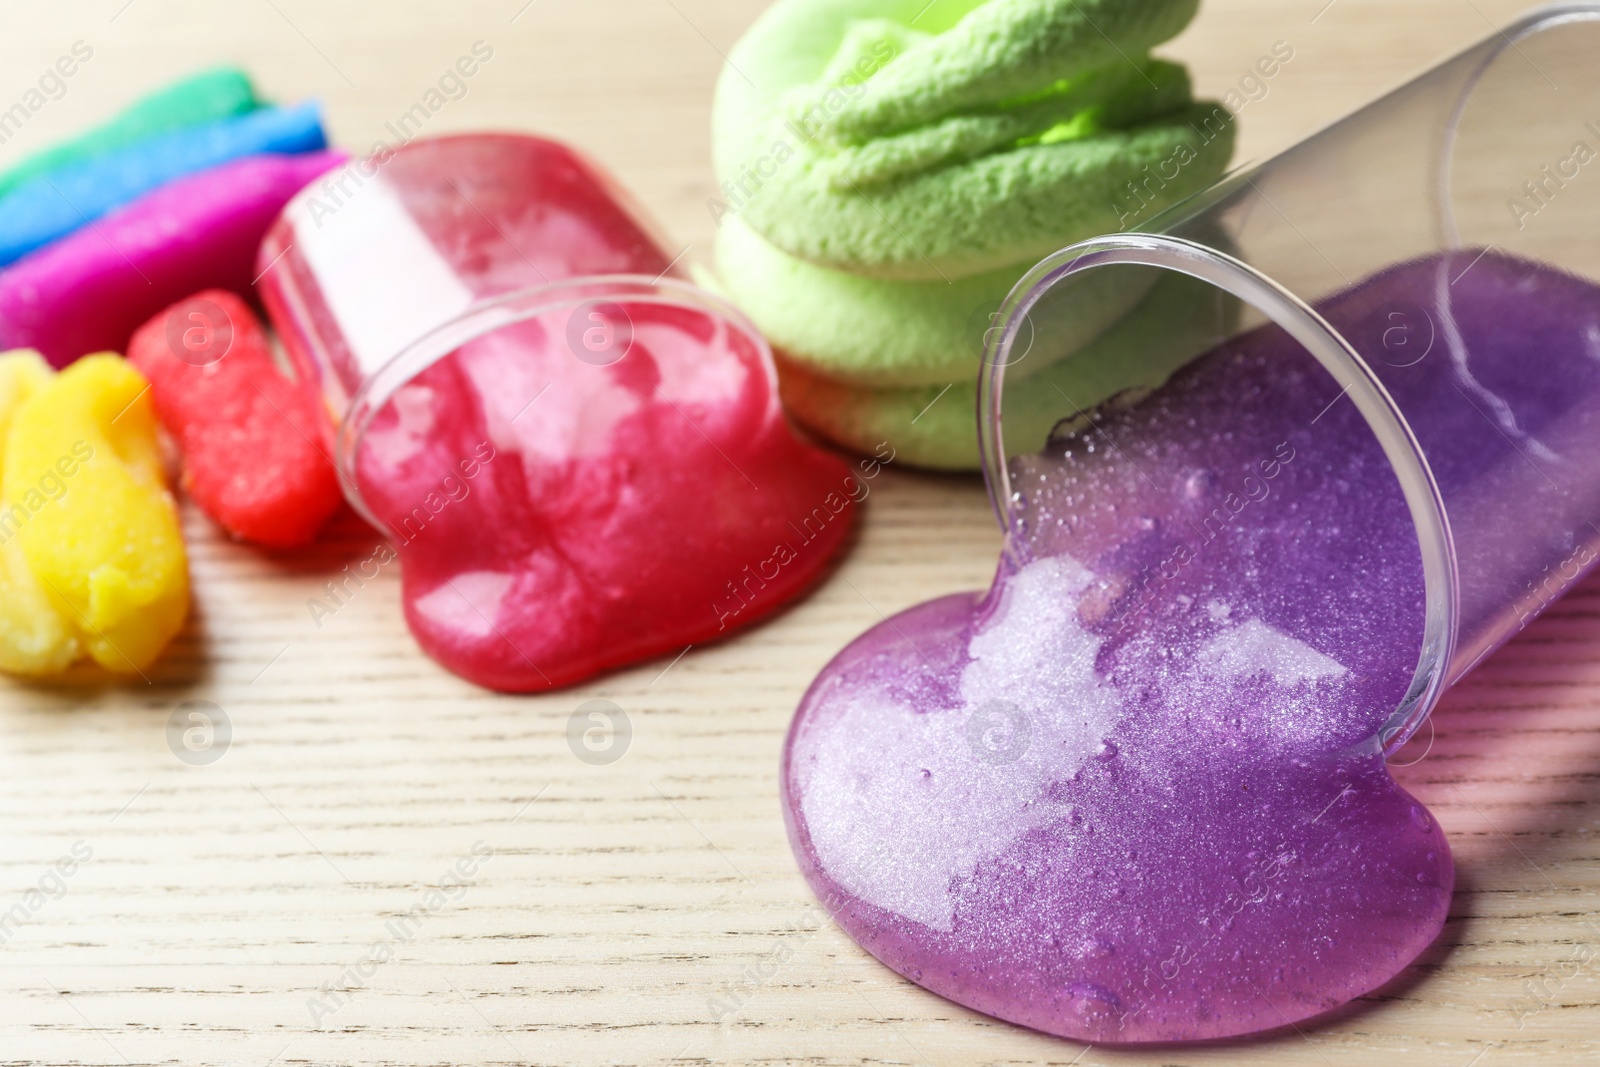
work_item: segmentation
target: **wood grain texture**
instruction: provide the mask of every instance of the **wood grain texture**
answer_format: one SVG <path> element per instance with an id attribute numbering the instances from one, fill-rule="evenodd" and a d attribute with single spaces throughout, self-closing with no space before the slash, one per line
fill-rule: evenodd
<path id="1" fill-rule="evenodd" d="M 402 625 L 392 567 L 318 625 L 307 602 L 377 540 L 349 517 L 316 550 L 277 560 L 228 543 L 190 511 L 196 617 L 147 685 L 0 686 L 0 1062 L 37 1064 L 1245 1064 L 1564 1065 L 1600 1060 L 1600 580 L 1578 589 L 1450 695 L 1396 773 L 1445 823 L 1455 847 L 1461 887 L 1440 943 L 1394 984 L 1327 1019 L 1248 1042 L 1202 1048 L 1086 1049 L 977 1016 L 901 981 L 819 917 L 789 855 L 776 794 L 779 744 L 802 689 L 836 650 L 883 615 L 937 595 L 987 584 L 1000 538 L 979 481 L 890 471 L 875 482 L 863 531 L 845 563 L 815 595 L 751 634 L 552 695 L 518 699 L 485 694 L 443 673 L 418 653 Z M 435 116 L 427 132 L 493 127 L 539 130 L 577 143 L 612 168 L 695 258 L 711 240 L 708 104 L 721 56 L 761 9 L 757 0 L 469 0 L 418 2 L 95 0 L 70 6 L 6 0 L 0 44 L 0 105 L 7 105 L 77 39 L 93 44 L 94 59 L 0 151 L 4 162 L 112 111 L 135 92 L 216 58 L 244 62 L 276 97 L 322 96 L 338 141 L 361 150 L 478 39 L 496 51 L 467 94 Z M 1524 5 L 1492 0 L 1207 0 L 1199 21 L 1167 51 L 1191 63 L 1202 91 L 1221 94 L 1279 39 L 1293 43 L 1296 57 L 1242 115 L 1244 158 L 1282 147 L 1485 34 Z M 572 710 L 593 697 L 617 702 L 633 723 L 631 747 L 618 763 L 593 767 L 573 757 L 565 733 Z M 168 714 L 186 700 L 214 701 L 232 720 L 232 747 L 212 766 L 185 766 L 167 748 Z M 428 895 L 475 845 L 482 853 L 465 885 Z M 50 873 L 76 848 L 82 859 L 69 876 Z"/>

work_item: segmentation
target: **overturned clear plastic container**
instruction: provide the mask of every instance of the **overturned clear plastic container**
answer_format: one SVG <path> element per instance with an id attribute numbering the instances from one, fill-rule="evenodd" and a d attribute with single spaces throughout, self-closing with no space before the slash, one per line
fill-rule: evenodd
<path id="1" fill-rule="evenodd" d="M 1360 474 L 1374 515 L 1392 480 L 1403 499 L 1409 545 L 1383 540 L 1385 559 L 1354 568 L 1361 553 L 1350 543 L 1312 597 L 1327 597 L 1339 585 L 1383 577 L 1405 585 L 1406 549 L 1419 555 L 1422 598 L 1392 604 L 1422 636 L 1411 682 L 1379 732 L 1390 750 L 1405 741 L 1448 686 L 1537 615 L 1594 564 L 1600 542 L 1600 482 L 1591 465 L 1600 443 L 1600 65 L 1600 5 L 1567 3 L 1533 12 L 1482 43 L 1263 164 L 1244 168 L 1205 193 L 1151 220 L 1147 229 L 1084 241 L 1043 261 L 1014 289 L 991 336 L 980 405 L 986 472 L 1001 522 L 1015 532 L 1042 499 L 1018 478 L 1027 456 L 1059 455 L 1069 439 L 1114 450 L 1119 429 L 1199 467 L 1206 449 L 1229 455 L 1228 433 L 1301 440 L 1367 463 Z M 1156 275 L 1166 300 L 1145 308 L 1138 342 L 1180 371 L 1156 399 L 1174 416 L 1207 418 L 1198 430 L 1135 412 L 1142 397 L 1127 396 L 1091 413 L 1062 396 L 1048 425 L 1002 426 L 1002 386 L 1008 364 L 1025 357 L 1032 316 L 1073 300 L 1076 281 L 1092 271 L 1111 271 L 1144 286 Z M 1315 501 L 1298 501 L 1307 523 L 1317 523 Z M 1252 519 L 1228 506 L 1229 528 Z M 1149 462 L 1131 476 L 1148 491 Z M 1285 578 L 1283 569 L 1260 577 L 1263 588 Z M 1330 501 L 1338 488 L 1325 483 L 1313 495 Z M 1251 493 L 1271 490 L 1257 469 Z M 1266 360 L 1248 373 L 1228 362 Z"/>
<path id="2" fill-rule="evenodd" d="M 425 651 L 459 674 L 492 688 L 522 692 L 569 684 L 601 671 L 713 638 L 755 621 L 808 588 L 850 528 L 852 508 L 823 509 L 829 521 L 770 573 L 746 582 L 740 569 L 757 565 L 848 473 L 843 461 L 798 442 L 783 417 L 768 345 L 734 308 L 684 280 L 680 265 L 617 183 L 566 145 L 522 134 L 474 134 L 419 141 L 351 164 L 299 194 L 269 233 L 260 254 L 260 291 L 302 383 L 321 394 L 329 413 L 326 444 L 349 502 L 398 549 L 408 622 Z"/>
<path id="3" fill-rule="evenodd" d="M 1091 1042 L 1197 1041 L 1285 1027 L 1369 993 L 1400 973 L 1442 930 L 1455 880 L 1448 841 L 1433 816 L 1390 775 L 1387 759 L 1416 731 L 1445 689 L 1594 566 L 1600 539 L 1600 4 L 1544 8 L 1269 161 L 1245 168 L 1133 232 L 1087 240 L 1045 259 L 1012 291 L 989 334 L 978 404 L 986 479 L 1006 537 L 993 588 L 918 605 L 860 636 L 821 673 L 800 705 L 786 745 L 782 781 L 791 842 L 811 886 L 850 935 L 900 974 L 968 1007 L 1049 1032 Z M 1040 333 L 1111 283 L 1145 295 L 1137 309 L 1059 364 L 1029 374 L 1025 393 L 1002 388 Z M 1073 383 L 1155 368 L 1165 383 L 1098 402 L 1072 395 Z"/>
<path id="4" fill-rule="evenodd" d="M 602 297 L 612 291 L 707 307 L 711 297 L 690 287 L 633 201 L 608 175 L 566 145 L 519 135 L 474 134 L 422 140 L 353 162 L 298 195 L 269 233 L 260 252 L 262 294 L 298 371 L 318 387 L 335 422 L 334 456 L 354 506 L 374 524 L 355 477 L 355 456 L 372 415 L 408 380 L 455 348 L 462 338 L 509 321 L 518 313 L 506 307 L 601 301 L 578 318 L 576 340 L 585 358 L 604 363 L 626 348 L 627 323 Z"/>

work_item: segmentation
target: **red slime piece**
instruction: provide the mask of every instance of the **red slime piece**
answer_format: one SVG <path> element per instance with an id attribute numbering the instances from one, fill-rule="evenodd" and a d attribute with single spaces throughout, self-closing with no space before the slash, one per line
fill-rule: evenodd
<path id="1" fill-rule="evenodd" d="M 159 419 L 178 442 L 184 457 L 183 485 L 199 506 L 233 536 L 269 547 L 288 548 L 308 544 L 342 501 L 336 474 L 319 443 L 321 415 L 312 396 L 280 372 L 272 356 L 263 327 L 247 305 L 231 292 L 211 289 L 176 304 L 138 329 L 130 345 L 129 359 L 149 380 Z"/>

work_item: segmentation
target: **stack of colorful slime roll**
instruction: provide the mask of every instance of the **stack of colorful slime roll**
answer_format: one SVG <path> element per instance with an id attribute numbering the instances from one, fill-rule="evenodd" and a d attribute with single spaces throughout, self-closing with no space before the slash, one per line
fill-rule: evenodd
<path id="1" fill-rule="evenodd" d="M 113 673 L 142 674 L 184 624 L 189 598 L 186 555 L 158 432 L 158 415 L 184 451 L 185 482 L 200 505 L 235 536 L 272 545 L 304 544 L 337 506 L 340 494 L 326 460 L 309 441 L 316 409 L 275 369 L 259 321 L 237 294 L 251 294 L 256 250 L 269 224 L 298 190 L 344 158 L 328 150 L 317 106 L 266 107 L 239 70 L 217 68 L 148 95 L 97 129 L 25 159 L 0 175 L 0 396 L 0 669 L 33 677 L 59 674 L 86 656 Z"/>
<path id="2" fill-rule="evenodd" d="M 28 159 L 0 177 L 0 349 L 33 348 L 59 367 L 94 351 L 123 351 L 134 331 L 159 310 L 207 288 L 223 288 L 245 295 L 251 291 L 255 252 L 267 227 L 294 193 L 344 158 L 326 150 L 319 109 L 314 103 L 284 109 L 262 105 L 244 72 L 220 69 L 197 75 L 144 98 L 96 130 Z"/>
<path id="3" fill-rule="evenodd" d="M 1196 0 L 778 0 L 731 52 L 715 96 L 714 140 L 721 195 L 709 205 L 717 220 L 720 282 L 777 348 L 785 400 L 796 417 L 836 443 L 866 452 L 888 439 L 905 462 L 934 468 L 976 469 L 975 386 L 990 318 L 1015 282 L 1041 257 L 1082 238 L 1141 226 L 1162 208 L 1212 184 L 1231 158 L 1233 125 L 1226 109 L 1192 100 L 1186 70 L 1149 54 L 1190 22 Z M 1007 424 L 1055 420 L 1064 395 L 1086 410 L 1120 391 L 1158 386 L 1176 367 L 1153 359 L 1146 331 L 1186 320 L 1196 287 L 1158 286 L 1144 293 L 1095 271 L 1082 284 L 1104 287 L 1104 297 L 1072 321 L 1034 322 L 1034 347 L 1008 374 Z"/>

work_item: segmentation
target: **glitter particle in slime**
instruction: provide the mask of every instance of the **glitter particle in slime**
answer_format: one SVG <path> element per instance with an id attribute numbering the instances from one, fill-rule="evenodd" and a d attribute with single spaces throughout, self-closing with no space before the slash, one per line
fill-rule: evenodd
<path id="1" fill-rule="evenodd" d="M 1190 1041 L 1274 1029 L 1323 1012 L 1379 987 L 1407 966 L 1440 932 L 1455 881 L 1447 841 L 1434 819 L 1386 773 L 1383 730 L 1407 691 L 1421 648 L 1424 591 L 1420 550 L 1396 479 L 1376 440 L 1336 382 L 1273 326 L 1222 344 L 1135 408 L 1100 413 L 1096 430 L 1063 423 L 1042 453 L 1012 459 L 1012 527 L 993 589 L 917 606 L 860 637 L 823 671 L 801 703 L 786 745 L 782 775 L 786 817 L 803 873 L 847 932 L 898 973 L 958 1003 L 1051 1033 L 1093 1042 Z M 1477 251 L 1396 266 L 1324 302 L 1319 309 L 1347 338 L 1381 338 L 1396 306 L 1425 310 L 1441 332 L 1434 359 L 1379 372 L 1422 438 L 1454 443 L 1434 471 L 1448 499 L 1525 472 L 1516 442 L 1489 429 L 1452 380 L 1502 409 L 1521 441 L 1553 462 L 1593 455 L 1600 429 L 1579 402 L 1600 373 L 1589 352 L 1600 331 L 1600 291 L 1586 282 L 1492 252 L 1450 288 Z M 1462 518 L 1493 563 L 1466 558 L 1461 565 L 1491 571 L 1516 566 L 1514 528 L 1583 529 L 1595 497 L 1499 493 Z M 1470 594 L 1462 605 L 1463 631 L 1508 634 Z M 1518 372 L 1537 351 L 1542 373 Z"/>
<path id="2" fill-rule="evenodd" d="M 867 484 L 840 458 L 800 443 L 783 417 L 767 349 L 734 313 L 678 281 L 679 267 L 624 205 L 623 194 L 569 148 L 526 136 L 472 136 L 425 141 L 335 174 L 294 203 L 262 249 L 264 298 L 306 380 L 353 392 L 410 341 L 494 298 L 570 280 L 554 303 L 455 345 L 376 404 L 348 468 L 361 508 L 400 548 L 406 617 L 422 648 L 452 671 L 491 688 L 521 692 L 569 684 L 604 670 L 726 635 L 771 613 L 813 585 L 846 539 Z"/>

